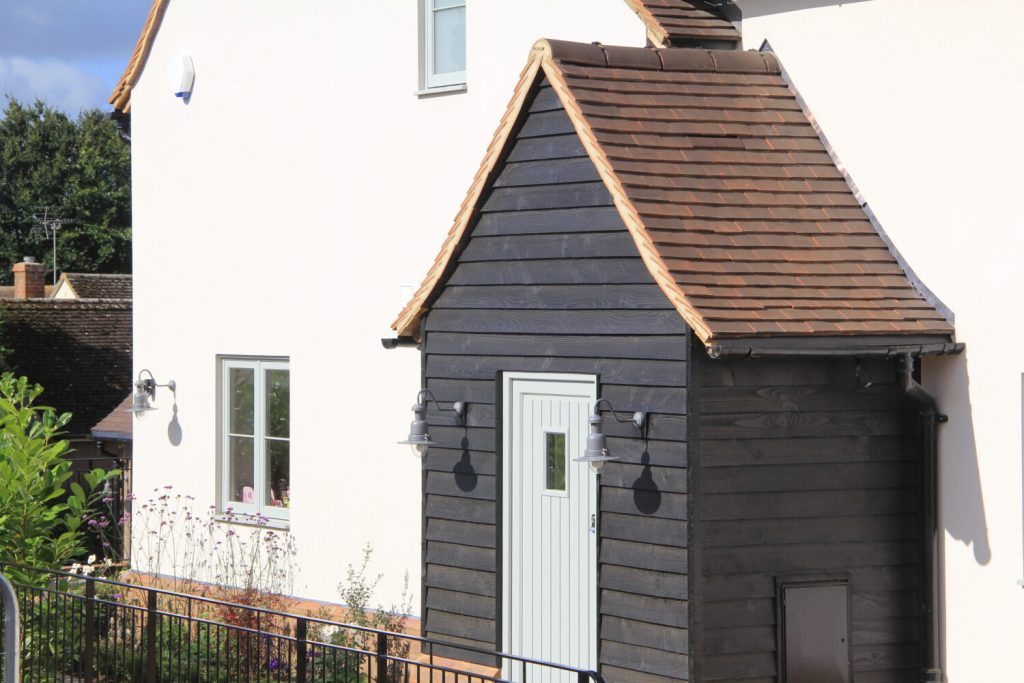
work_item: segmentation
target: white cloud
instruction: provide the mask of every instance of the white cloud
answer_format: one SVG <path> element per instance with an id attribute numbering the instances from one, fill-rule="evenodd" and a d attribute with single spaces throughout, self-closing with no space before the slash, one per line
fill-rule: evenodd
<path id="1" fill-rule="evenodd" d="M 99 106 L 108 96 L 109 85 L 100 77 L 86 71 L 72 63 L 53 59 L 31 59 L 23 57 L 0 57 L 0 95 L 12 95 L 21 101 L 30 103 L 37 97 L 51 106 L 62 110 L 74 117 L 81 109 Z"/>

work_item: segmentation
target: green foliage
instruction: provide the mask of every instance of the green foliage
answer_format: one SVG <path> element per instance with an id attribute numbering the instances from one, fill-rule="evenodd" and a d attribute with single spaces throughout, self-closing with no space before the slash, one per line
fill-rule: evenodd
<path id="1" fill-rule="evenodd" d="M 74 223 L 61 230 L 58 239 L 58 267 L 61 271 L 84 272 L 128 272 L 130 268 L 130 148 L 120 140 L 114 123 L 97 109 L 83 111 L 75 120 L 37 100 L 29 106 L 9 97 L 0 124 L 0 281 L 10 281 L 10 265 L 27 255 L 44 256 L 50 253 L 50 244 L 34 225 L 33 215 L 43 207 L 52 207 L 59 216 L 73 219 Z"/>
<path id="2" fill-rule="evenodd" d="M 30 385 L 27 378 L 5 373 L 0 378 L 0 560 L 44 568 L 59 568 L 84 552 L 84 520 L 90 507 L 102 493 L 102 483 L 119 475 L 119 471 L 94 470 L 85 475 L 86 488 L 68 480 L 72 478 L 71 464 L 64 456 L 68 451 L 68 442 L 58 437 L 71 416 L 67 413 L 58 416 L 51 408 L 34 405 L 43 388 L 38 385 Z M 24 583 L 37 583 L 39 578 L 13 569 L 7 573 L 14 579 Z"/>
<path id="3" fill-rule="evenodd" d="M 373 554 L 372 548 L 368 543 L 363 549 L 363 557 L 358 569 L 351 564 L 347 567 L 346 580 L 338 585 L 338 589 L 346 610 L 345 623 L 361 627 L 398 633 L 404 632 L 406 616 L 411 612 L 411 597 L 408 592 L 408 573 L 406 575 L 400 604 L 387 609 L 380 605 L 372 607 L 373 595 L 382 577 L 381 573 L 373 577 L 367 576 L 367 569 Z M 340 629 L 331 636 L 331 644 L 368 651 L 376 649 L 375 634 L 349 629 Z M 398 658 L 407 658 L 409 651 L 410 641 L 395 637 L 389 643 L 389 654 Z"/>

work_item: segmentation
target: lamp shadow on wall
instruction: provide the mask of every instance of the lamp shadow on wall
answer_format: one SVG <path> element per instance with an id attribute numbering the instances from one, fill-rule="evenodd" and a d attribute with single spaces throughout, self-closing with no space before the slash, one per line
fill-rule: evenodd
<path id="1" fill-rule="evenodd" d="M 835 6 L 849 5 L 873 1 L 871 0 L 758 0 L 758 3 L 742 2 L 742 17 L 748 19 L 790 12 Z"/>
<path id="2" fill-rule="evenodd" d="M 475 490 L 478 484 L 479 477 L 472 463 L 469 448 L 468 436 L 463 438 L 461 442 L 462 452 L 460 459 L 454 466 L 452 471 L 454 475 L 457 488 L 461 491 L 468 492 Z"/>
<path id="3" fill-rule="evenodd" d="M 981 485 L 972 406 L 970 396 L 969 363 L 968 350 L 959 355 L 926 360 L 924 379 L 934 378 L 931 387 L 941 387 L 941 393 L 938 397 L 940 410 L 949 416 L 949 422 L 938 427 L 939 520 L 940 524 L 951 537 L 972 548 L 975 560 L 980 566 L 990 563 L 992 553 L 989 541 L 983 494 Z"/>
<path id="4" fill-rule="evenodd" d="M 653 515 L 660 509 L 662 502 L 662 494 L 653 478 L 650 462 L 650 454 L 645 450 L 641 456 L 641 464 L 643 468 L 640 475 L 632 484 L 634 504 L 638 511 L 646 515 Z"/>
<path id="5" fill-rule="evenodd" d="M 182 442 L 183 438 L 183 431 L 178 416 L 179 411 L 176 398 L 172 405 L 172 416 L 167 426 L 167 437 L 170 444 L 175 447 L 179 446 Z"/>

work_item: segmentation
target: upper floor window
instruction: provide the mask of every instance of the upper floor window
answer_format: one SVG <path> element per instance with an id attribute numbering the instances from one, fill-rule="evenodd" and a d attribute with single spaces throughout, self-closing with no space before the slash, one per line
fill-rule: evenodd
<path id="1" fill-rule="evenodd" d="M 423 57 L 424 85 L 426 89 L 460 85 L 466 83 L 466 0 L 423 0 Z"/>
<path id="2" fill-rule="evenodd" d="M 221 452 L 222 509 L 230 508 L 237 513 L 263 516 L 278 520 L 287 520 L 291 501 L 290 480 L 290 380 L 288 360 L 268 359 L 243 359 L 223 358 L 221 362 L 221 387 L 222 391 L 221 424 L 222 441 Z"/>

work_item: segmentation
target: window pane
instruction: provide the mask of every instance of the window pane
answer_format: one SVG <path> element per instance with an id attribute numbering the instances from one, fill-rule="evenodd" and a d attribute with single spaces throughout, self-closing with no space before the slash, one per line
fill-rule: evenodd
<path id="1" fill-rule="evenodd" d="M 229 373 L 230 411 L 229 429 L 230 433 L 250 435 L 254 434 L 254 371 L 250 368 L 230 368 Z"/>
<path id="2" fill-rule="evenodd" d="M 230 437 L 229 469 L 230 467 L 229 478 L 230 486 L 228 494 L 229 500 L 244 503 L 255 504 L 254 472 L 254 440 L 249 437 Z"/>
<path id="3" fill-rule="evenodd" d="M 433 0 L 433 9 L 440 9 L 448 7 L 458 6 L 461 7 L 465 5 L 465 0 Z"/>
<path id="4" fill-rule="evenodd" d="M 289 374 L 288 370 L 267 370 L 265 375 L 266 397 L 266 436 L 289 438 L 289 419 L 290 401 Z"/>
<path id="5" fill-rule="evenodd" d="M 565 479 L 566 471 L 566 448 L 565 443 L 566 435 L 559 433 L 546 433 L 546 490 L 566 491 Z"/>
<path id="6" fill-rule="evenodd" d="M 466 71 L 466 59 L 465 7 L 460 7 L 434 11 L 434 39 L 433 43 L 434 55 L 433 65 L 435 74 L 439 74 Z"/>
<path id="7" fill-rule="evenodd" d="M 266 444 L 266 480 L 268 489 L 265 496 L 265 504 L 277 507 L 290 507 L 290 443 L 286 441 L 273 440 L 267 439 Z"/>

